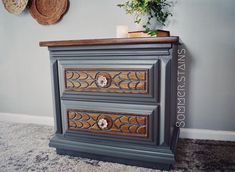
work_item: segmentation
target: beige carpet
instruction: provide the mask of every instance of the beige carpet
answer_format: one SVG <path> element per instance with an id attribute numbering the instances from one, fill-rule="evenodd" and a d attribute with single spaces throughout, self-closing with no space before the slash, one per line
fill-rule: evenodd
<path id="1" fill-rule="evenodd" d="M 0 172 L 13 172 L 17 171 L 22 172 L 45 172 L 109 172 L 152 172 L 157 170 L 141 168 L 130 166 L 123 165 L 115 163 L 111 163 L 74 157 L 57 155 L 54 148 L 48 148 L 49 139 L 53 133 L 52 127 L 29 124 L 25 124 L 7 123 L 0 122 Z"/>
<path id="2" fill-rule="evenodd" d="M 0 122 L 0 172 L 44 172 L 157 172 L 158 170 L 137 167 L 124 165 L 115 163 L 111 163 L 93 160 L 75 157 L 57 155 L 54 149 L 48 147 L 49 140 L 53 133 L 53 129 L 52 127 L 29 124 L 21 124 Z M 235 171 L 235 142 L 217 142 L 211 141 L 189 140 L 180 140 L 177 152 L 177 163 L 174 171 Z"/>

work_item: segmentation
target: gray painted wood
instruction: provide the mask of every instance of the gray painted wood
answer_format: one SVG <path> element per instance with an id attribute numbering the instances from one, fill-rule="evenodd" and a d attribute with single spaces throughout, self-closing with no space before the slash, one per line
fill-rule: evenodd
<path id="1" fill-rule="evenodd" d="M 94 155 L 90 158 L 109 157 L 111 154 L 114 161 L 121 158 L 126 159 L 129 164 L 136 164 L 133 162 L 138 162 L 142 164 L 146 163 L 146 166 L 167 169 L 175 163 L 175 148 L 177 144 L 179 130 L 175 126 L 176 104 L 176 81 L 177 57 L 176 55 L 177 45 L 169 43 L 158 44 L 118 45 L 72 46 L 60 47 L 49 47 L 51 59 L 52 75 L 52 82 L 53 86 L 56 130 L 54 138 L 50 141 L 50 146 L 56 147 L 58 153 L 65 154 L 67 149 L 67 154 L 76 155 Z M 130 68 L 143 69 L 149 69 L 149 91 L 148 95 L 138 94 L 97 93 L 95 92 L 66 92 L 64 89 L 64 67 L 93 68 L 102 68 L 106 67 L 114 69 Z M 72 131 L 68 130 L 66 114 L 68 108 L 114 112 L 143 114 L 150 115 L 149 134 L 149 138 L 143 138 L 90 133 L 79 131 Z"/>

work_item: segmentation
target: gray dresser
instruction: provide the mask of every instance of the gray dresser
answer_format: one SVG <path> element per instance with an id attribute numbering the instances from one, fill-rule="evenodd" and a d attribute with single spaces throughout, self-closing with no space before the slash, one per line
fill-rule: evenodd
<path id="1" fill-rule="evenodd" d="M 175 162 L 175 151 L 179 133 L 179 129 L 175 127 L 176 109 L 176 87 L 177 65 L 177 51 L 178 37 L 161 37 L 157 38 L 137 38 L 115 39 L 104 39 L 61 41 L 41 42 L 39 46 L 45 46 L 49 48 L 51 64 L 54 102 L 55 134 L 50 141 L 50 146 L 55 147 L 58 154 L 65 154 L 121 163 L 160 169 L 170 169 Z"/>

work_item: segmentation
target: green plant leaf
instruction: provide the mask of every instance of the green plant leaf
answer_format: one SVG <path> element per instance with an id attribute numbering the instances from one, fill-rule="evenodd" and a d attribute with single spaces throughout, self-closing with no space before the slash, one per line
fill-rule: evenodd
<path id="1" fill-rule="evenodd" d="M 169 9 L 172 5 L 173 4 L 168 1 L 170 0 L 130 0 L 126 2 L 125 2 L 122 4 L 118 4 L 117 6 L 124 9 L 128 15 L 129 14 L 136 16 L 135 17 L 134 22 L 138 24 L 142 21 L 143 21 L 143 17 L 147 15 L 148 17 L 146 23 L 143 24 L 143 26 L 145 30 L 145 32 L 152 36 L 157 34 L 157 32 L 151 28 L 151 24 L 150 21 L 154 18 L 162 25 L 164 26 L 168 17 L 173 15 L 169 11 Z"/>

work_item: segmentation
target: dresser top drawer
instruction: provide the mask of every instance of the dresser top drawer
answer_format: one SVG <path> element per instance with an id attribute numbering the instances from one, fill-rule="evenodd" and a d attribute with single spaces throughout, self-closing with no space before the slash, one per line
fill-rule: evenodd
<path id="1" fill-rule="evenodd" d="M 65 86 L 65 91 L 78 92 L 95 92 L 118 93 L 143 94 L 148 94 L 148 84 L 149 86 L 148 77 L 149 72 L 148 69 L 118 69 L 112 68 L 114 69 L 90 68 L 91 69 L 83 68 L 65 68 L 64 71 Z"/>
<path id="2" fill-rule="evenodd" d="M 145 60 L 134 61 L 120 60 L 117 65 L 116 60 L 106 60 L 104 64 L 103 61 L 96 61 L 96 63 L 88 60 L 82 61 L 79 60 L 73 61 L 66 60 L 68 61 L 59 61 L 59 69 L 60 93 L 62 98 L 70 99 L 83 98 L 108 99 L 118 100 L 122 97 L 127 97 L 135 101 L 144 101 L 140 99 L 142 98 L 148 101 L 157 102 L 158 97 L 159 65 L 159 60 Z"/>

